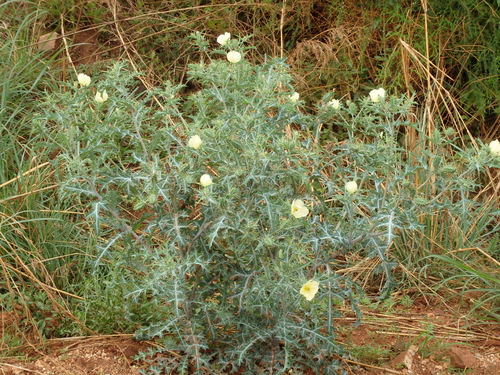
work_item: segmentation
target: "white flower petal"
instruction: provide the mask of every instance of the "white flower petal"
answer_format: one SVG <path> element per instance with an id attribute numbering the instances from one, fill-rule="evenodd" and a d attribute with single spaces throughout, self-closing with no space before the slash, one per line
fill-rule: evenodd
<path id="1" fill-rule="evenodd" d="M 304 284 L 301 288 L 300 290 L 300 294 L 304 296 L 308 301 L 310 301 L 314 298 L 317 293 L 319 289 L 319 282 L 318 282 L 314 280 L 310 280 Z"/>
<path id="2" fill-rule="evenodd" d="M 500 141 L 498 140 L 494 140 L 489 143 L 489 148 L 491 153 L 496 156 L 500 156 Z"/>
<path id="3" fill-rule="evenodd" d="M 372 102 L 377 103 L 382 101 L 385 99 L 386 93 L 385 89 L 381 88 L 377 89 L 375 89 L 370 91 L 369 95 L 372 101 Z"/>
<path id="4" fill-rule="evenodd" d="M 238 63 L 241 59 L 242 57 L 240 53 L 236 51 L 231 51 L 227 53 L 227 60 L 232 63 Z"/>
<path id="5" fill-rule="evenodd" d="M 188 142 L 188 146 L 192 148 L 196 149 L 200 148 L 201 144 L 203 143 L 201 139 L 198 135 L 195 135 L 191 137 Z"/>
<path id="6" fill-rule="evenodd" d="M 338 99 L 334 99 L 329 102 L 326 104 L 336 110 L 338 110 L 340 107 L 340 101 Z"/>
<path id="7" fill-rule="evenodd" d="M 98 92 L 96 92 L 95 98 L 96 102 L 101 103 L 106 102 L 104 101 L 108 100 L 108 93 L 107 95 L 106 91 L 105 89 L 102 93 Z"/>
<path id="8" fill-rule="evenodd" d="M 345 184 L 345 188 L 348 193 L 353 194 L 358 190 L 358 186 L 356 182 L 357 181 L 350 181 Z"/>
<path id="9" fill-rule="evenodd" d="M 220 45 L 226 45 L 230 38 L 230 34 L 229 32 L 225 32 L 225 33 L 218 36 L 217 41 Z"/>
<path id="10" fill-rule="evenodd" d="M 296 103 L 299 99 L 300 98 L 300 94 L 298 92 L 294 92 L 289 98 L 292 103 Z"/>
<path id="11" fill-rule="evenodd" d="M 309 210 L 304 204 L 302 200 L 298 199 L 292 201 L 291 207 L 291 211 L 292 215 L 296 218 L 300 218 L 305 217 L 309 214 Z"/>
<path id="12" fill-rule="evenodd" d="M 86 86 L 90 85 L 91 81 L 91 78 L 87 75 L 83 73 L 79 73 L 77 76 L 78 82 L 79 82 L 81 86 Z"/>
<path id="13" fill-rule="evenodd" d="M 200 178 L 200 184 L 205 187 L 206 187 L 210 186 L 213 183 L 212 178 L 209 174 L 203 174 Z"/>

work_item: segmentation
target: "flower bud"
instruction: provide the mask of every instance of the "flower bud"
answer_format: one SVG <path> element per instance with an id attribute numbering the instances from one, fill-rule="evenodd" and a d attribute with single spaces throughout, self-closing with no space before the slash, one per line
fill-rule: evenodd
<path id="1" fill-rule="evenodd" d="M 227 60 L 232 63 L 238 63 L 241 59 L 241 55 L 239 52 L 235 51 L 231 51 L 227 53 Z"/>
<path id="2" fill-rule="evenodd" d="M 210 186 L 213 183 L 212 178 L 209 174 L 203 174 L 200 178 L 200 184 L 205 187 L 206 187 Z"/>
<path id="3" fill-rule="evenodd" d="M 494 140 L 489 143 L 489 148 L 491 153 L 496 156 L 500 156 L 500 141 L 498 140 Z"/>
<path id="4" fill-rule="evenodd" d="M 192 148 L 196 149 L 200 148 L 201 144 L 203 143 L 201 139 L 198 135 L 195 135 L 191 137 L 188 142 L 188 146 Z"/>
<path id="5" fill-rule="evenodd" d="M 345 184 L 345 188 L 348 193 L 353 194 L 358 190 L 358 186 L 356 182 L 357 181 L 350 181 Z"/>
<path id="6" fill-rule="evenodd" d="M 292 103 L 296 103 L 299 99 L 300 98 L 300 94 L 298 92 L 294 92 L 289 98 Z"/>

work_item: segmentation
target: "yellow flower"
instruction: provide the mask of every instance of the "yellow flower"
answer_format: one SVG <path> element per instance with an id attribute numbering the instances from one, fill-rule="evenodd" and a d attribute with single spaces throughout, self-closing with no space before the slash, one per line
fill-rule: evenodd
<path id="1" fill-rule="evenodd" d="M 102 95 L 100 92 L 96 92 L 95 99 L 97 102 L 102 103 L 108 100 L 108 95 L 105 89 L 102 93 Z"/>
<path id="2" fill-rule="evenodd" d="M 300 294 L 304 296 L 308 301 L 311 301 L 315 296 L 319 289 L 319 284 L 317 281 L 313 280 L 309 280 L 302 286 L 300 290 Z"/>
<path id="3" fill-rule="evenodd" d="M 191 137 L 188 142 L 188 146 L 193 148 L 196 149 L 200 148 L 201 144 L 202 144 L 202 140 L 201 139 L 198 135 L 195 135 Z"/>
<path id="4" fill-rule="evenodd" d="M 340 101 L 336 99 L 334 99 L 329 102 L 326 104 L 336 110 L 338 110 L 340 107 Z"/>
<path id="5" fill-rule="evenodd" d="M 90 85 L 91 81 L 91 78 L 87 75 L 83 73 L 79 73 L 77 76 L 78 82 L 79 82 L 81 86 L 86 86 Z"/>
<path id="6" fill-rule="evenodd" d="M 232 63 L 238 63 L 241 59 L 241 55 L 239 52 L 235 51 L 231 51 L 227 53 L 227 60 Z"/>
<path id="7" fill-rule="evenodd" d="M 289 98 L 292 103 L 296 103 L 299 99 L 300 98 L 300 94 L 298 92 L 294 92 Z"/>
<path id="8" fill-rule="evenodd" d="M 356 182 L 357 181 L 350 181 L 345 184 L 345 188 L 348 193 L 353 194 L 358 190 L 358 186 Z"/>
<path id="9" fill-rule="evenodd" d="M 211 185 L 213 181 L 212 182 L 212 177 L 208 174 L 203 174 L 200 178 L 200 184 L 205 187 L 207 187 Z"/>
<path id="10" fill-rule="evenodd" d="M 500 156 L 500 141 L 498 140 L 494 140 L 489 143 L 489 148 L 491 153 L 496 156 Z"/>
<path id="11" fill-rule="evenodd" d="M 229 32 L 225 32 L 225 33 L 218 36 L 217 41 L 220 45 L 226 45 L 230 38 L 230 34 Z"/>
<path id="12" fill-rule="evenodd" d="M 372 101 L 372 102 L 377 103 L 385 99 L 386 92 L 385 91 L 383 88 L 378 88 L 380 89 L 375 89 L 370 91 L 369 95 Z"/>
<path id="13" fill-rule="evenodd" d="M 292 201 L 291 207 L 291 211 L 292 215 L 296 218 L 301 218 L 307 216 L 309 212 L 309 210 L 304 204 L 302 200 L 298 199 Z"/>

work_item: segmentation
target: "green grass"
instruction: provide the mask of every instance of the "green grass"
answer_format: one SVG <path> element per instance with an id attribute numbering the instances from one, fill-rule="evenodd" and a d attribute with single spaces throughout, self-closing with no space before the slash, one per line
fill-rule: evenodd
<path id="1" fill-rule="evenodd" d="M 362 346 L 353 345 L 349 346 L 350 351 L 354 358 L 359 361 L 363 363 L 376 364 L 381 364 L 385 363 L 392 357 L 392 353 L 391 349 L 382 346 L 377 344 L 373 344 L 371 345 L 360 345 Z"/>
<path id="2" fill-rule="evenodd" d="M 37 38 L 38 25 L 43 19 L 43 13 L 17 2 L 0 5 L 0 18 L 10 20 L 9 28 L 2 29 L 2 41 L 0 45 L 0 63 L 2 67 L 0 74 L 0 150 L 2 156 L 0 160 L 0 290 L 3 296 L 2 310 L 13 312 L 13 306 L 19 307 L 16 311 L 17 326 L 25 330 L 35 327 L 35 336 L 42 337 L 48 333 L 41 316 L 54 311 L 74 319 L 71 305 L 77 291 L 77 285 L 83 281 L 88 262 L 87 257 L 92 253 L 85 221 L 80 220 L 80 211 L 74 202 L 60 202 L 57 195 L 58 185 L 54 177 L 55 171 L 51 164 L 51 155 L 45 138 L 33 131 L 33 119 L 37 111 L 38 103 L 47 91 L 58 90 L 59 72 L 55 64 L 59 54 L 48 55 L 31 42 Z M 44 305 L 31 301 L 33 295 L 43 296 Z"/>
<path id="3" fill-rule="evenodd" d="M 2 311 L 16 311 L 21 332 L 7 332 L 0 347 L 19 347 L 30 325 L 38 338 L 89 333 L 131 332 L 140 324 L 154 320 L 158 306 L 147 300 L 133 308 L 119 296 L 133 292 L 127 284 L 117 293 L 116 286 L 123 272 L 135 271 L 107 265 L 96 271 L 91 264 L 97 255 L 96 234 L 85 218 L 87 214 L 80 202 L 60 199 L 56 175 L 61 172 L 52 165 L 55 150 L 51 140 L 34 131 L 33 123 L 40 100 L 48 93 L 61 91 L 61 79 L 71 80 L 73 67 L 67 65 L 63 50 L 50 53 L 38 51 L 35 40 L 46 31 L 41 25 L 48 25 L 50 29 L 65 27 L 69 35 L 80 28 L 96 27 L 108 46 L 107 57 L 95 67 L 105 66 L 115 57 L 126 59 L 144 75 L 141 79 L 147 88 L 171 79 L 176 83 L 186 82 L 187 65 L 201 56 L 188 46 L 188 35 L 198 29 L 213 37 L 228 29 L 234 34 L 250 35 L 254 48 L 247 58 L 262 62 L 265 54 L 288 56 L 302 94 L 308 104 L 334 88 L 336 97 L 355 99 L 370 88 L 383 84 L 388 90 L 415 92 L 421 105 L 412 120 L 426 127 L 431 116 L 458 132 L 448 148 L 451 154 L 454 143 L 475 147 L 468 133 L 486 140 L 498 138 L 498 95 L 491 83 L 497 74 L 490 52 L 499 40 L 487 38 L 498 18 L 498 10 L 475 7 L 469 0 L 463 13 L 452 14 L 455 20 L 465 19 L 472 50 L 467 50 L 458 38 L 464 31 L 436 16 L 448 8 L 441 1 L 432 2 L 437 13 L 430 18 L 430 30 L 425 33 L 421 9 L 364 7 L 348 1 L 342 9 L 339 1 L 332 1 L 319 13 L 307 2 L 288 1 L 285 9 L 277 2 L 242 2 L 238 4 L 212 1 L 207 7 L 182 1 L 177 10 L 155 4 L 141 8 L 123 5 L 121 16 L 124 20 L 116 28 L 112 13 L 104 7 L 86 8 L 85 2 L 73 1 L 71 8 L 62 8 L 54 0 L 35 4 L 12 1 L 0 5 L 0 19 L 10 22 L 0 29 L 0 270 L 0 290 Z M 407 272 L 400 274 L 400 290 L 416 286 L 424 292 L 459 298 L 459 303 L 471 303 L 470 316 L 488 322 L 500 318 L 498 268 L 500 259 L 498 174 L 492 168 L 472 195 L 464 196 L 458 191 L 442 198 L 462 202 L 468 209 L 468 215 L 459 215 L 447 209 L 420 217 L 423 230 L 417 234 L 402 233 L 401 240 L 394 243 L 390 254 Z M 432 129 L 423 129 L 422 133 L 402 134 L 401 143 L 429 165 L 436 162 L 426 157 L 426 150 L 433 146 Z M 353 348 L 353 352 L 367 360 L 375 361 L 388 355 L 383 348 Z M 466 15 L 471 8 L 485 20 L 485 29 L 479 29 Z M 325 142 L 334 142 L 339 135 L 325 123 Z M 442 62 L 441 70 L 425 70 L 426 55 L 433 62 Z M 427 275 L 440 280 L 437 286 L 428 287 Z M 466 296 L 472 291 L 478 294 L 472 301 Z M 437 35 L 446 35 L 444 47 Z M 398 44 L 401 37 L 411 48 Z M 411 306 L 410 298 L 398 303 Z M 456 163 L 465 169 L 468 160 Z M 432 199 L 432 192 L 428 190 L 426 198 Z M 426 42 L 430 43 L 429 52 L 425 51 Z M 422 181 L 415 181 L 415 186 L 422 186 Z M 474 57 L 462 59 L 467 53 Z M 188 85 L 187 91 L 197 89 Z"/>

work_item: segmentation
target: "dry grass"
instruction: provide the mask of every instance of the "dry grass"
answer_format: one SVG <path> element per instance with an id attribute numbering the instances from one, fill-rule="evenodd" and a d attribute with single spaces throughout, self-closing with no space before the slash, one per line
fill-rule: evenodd
<path id="1" fill-rule="evenodd" d="M 59 19 L 47 19 L 58 25 L 57 30 L 46 29 L 39 23 L 33 30 L 33 46 L 41 34 L 52 31 L 60 31 L 64 54 L 55 64 L 55 69 L 61 69 L 63 80 L 71 80 L 74 74 L 84 67 L 85 57 L 91 57 L 95 65 L 89 69 L 108 65 L 113 60 L 126 59 L 137 72 L 143 72 L 141 79 L 144 89 L 150 89 L 167 80 L 186 82 L 187 64 L 200 60 L 198 52 L 193 51 L 186 37 L 193 31 L 203 31 L 212 41 L 222 32 L 229 30 L 236 35 L 253 35 L 249 42 L 258 48 L 247 56 L 258 64 L 265 55 L 287 57 L 296 80 L 297 88 L 305 98 L 314 98 L 319 93 L 335 90 L 337 97 L 353 99 L 355 95 L 362 94 L 369 86 L 392 85 L 393 66 L 382 66 L 385 76 L 380 76 L 380 56 L 386 52 L 388 42 L 392 43 L 395 65 L 403 81 L 392 86 L 409 94 L 414 92 L 420 105 L 412 119 L 422 124 L 429 137 L 437 126 L 453 127 L 460 136 L 462 146 L 471 142 L 472 147 L 479 147 L 473 137 L 480 135 L 485 141 L 499 137 L 500 131 L 500 119 L 479 134 L 472 133 L 470 125 L 478 117 L 462 108 L 457 93 L 449 83 L 455 80 L 445 62 L 446 40 L 439 44 L 441 49 L 437 59 L 431 57 L 429 23 L 427 16 L 420 13 L 407 15 L 412 18 L 406 29 L 407 38 L 389 40 L 376 32 L 371 31 L 372 20 L 379 15 L 375 11 L 367 12 L 350 3 L 346 14 L 351 14 L 340 22 L 335 15 L 329 17 L 314 12 L 315 1 L 288 0 L 277 3 L 241 1 L 234 3 L 222 0 L 209 5 L 176 7 L 170 3 L 159 9 L 138 9 L 134 1 L 120 3 L 115 0 L 107 0 L 99 3 L 107 10 L 106 20 L 90 24 L 83 22 L 83 8 L 78 11 L 77 18 L 61 13 Z M 0 186 L 19 192 L 1 200 L 3 207 L 8 204 L 12 213 L 3 209 L 0 215 L 1 223 L 20 239 L 15 241 L 1 233 L 4 244 L 2 251 L 9 259 L 0 256 L 0 265 L 7 290 L 13 296 L 22 296 L 24 287 L 35 288 L 44 292 L 54 311 L 68 317 L 78 323 L 67 300 L 82 298 L 60 288 L 53 273 L 45 265 L 54 258 L 47 259 L 37 241 L 36 227 L 30 228 L 29 220 L 24 214 L 29 204 L 26 199 L 57 188 L 51 179 L 52 173 L 48 163 L 39 163 Z M 349 259 L 354 266 L 343 271 L 366 287 L 383 285 L 384 280 L 373 278 L 373 270 L 379 265 L 375 259 Z M 487 169 L 487 178 L 475 199 L 486 207 L 500 201 L 500 172 Z M 415 242 L 430 241 L 432 252 L 466 252 L 469 248 L 447 249 L 440 247 L 440 238 L 447 233 L 439 232 L 442 217 L 437 216 L 430 219 L 430 224 L 436 231 L 430 236 L 415 239 Z M 434 293 L 433 279 L 427 280 L 400 264 L 400 271 L 421 294 Z M 432 146 L 428 140 L 410 128 L 405 135 L 405 147 L 417 154 Z M 24 317 L 31 322 L 36 338 L 43 338 L 32 316 L 32 306 L 22 303 L 22 298 L 11 303 L 22 309 Z M 426 50 L 422 51 L 415 46 L 416 35 L 425 31 Z M 488 213 L 486 209 L 477 213 L 477 218 L 469 231 Z M 81 42 L 92 43 L 94 48 L 82 53 Z M 450 229 L 465 237 L 458 225 Z M 480 266 L 487 268 L 490 258 Z M 44 178 L 36 177 L 44 170 Z M 91 39 L 81 38 L 85 35 L 92 35 Z M 383 325 L 390 319 L 385 315 Z"/>

